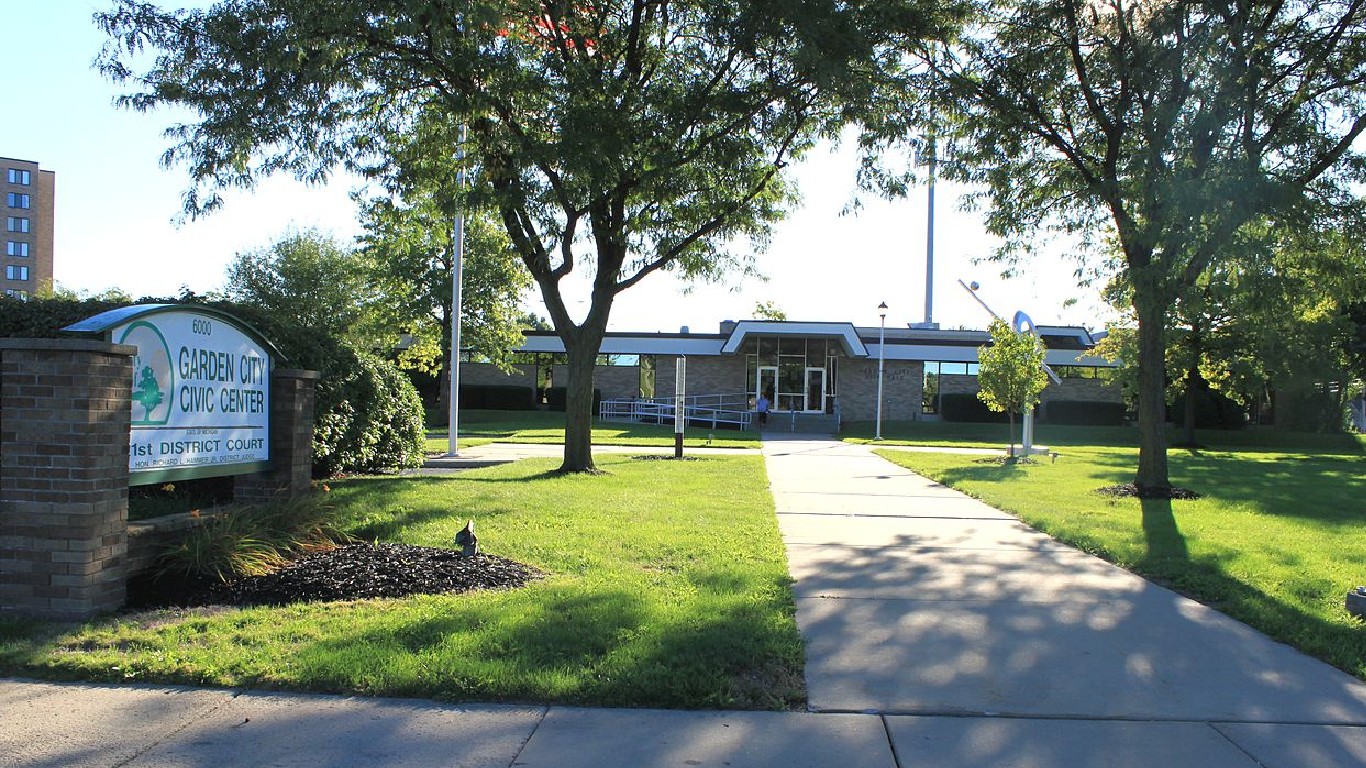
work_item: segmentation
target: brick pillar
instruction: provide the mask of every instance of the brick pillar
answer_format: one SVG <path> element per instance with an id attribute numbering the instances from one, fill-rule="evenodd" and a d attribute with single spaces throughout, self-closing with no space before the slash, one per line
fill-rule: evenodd
<path id="1" fill-rule="evenodd" d="M 84 619 L 119 608 L 124 600 L 130 418 L 133 346 L 69 339 L 0 339 L 0 615 L 29 615 L 58 619 Z"/>
<path id="2" fill-rule="evenodd" d="M 295 498 L 308 492 L 311 481 L 313 424 L 316 380 L 320 377 L 316 371 L 277 369 L 272 374 L 270 399 L 271 403 L 271 469 L 264 472 L 236 476 L 234 483 L 234 501 L 250 503 L 266 502 L 278 498 Z"/>

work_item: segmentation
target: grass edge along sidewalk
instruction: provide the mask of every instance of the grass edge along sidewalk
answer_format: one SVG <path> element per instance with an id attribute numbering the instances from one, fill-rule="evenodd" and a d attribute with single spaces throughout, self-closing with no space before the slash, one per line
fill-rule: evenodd
<path id="1" fill-rule="evenodd" d="M 1172 483 L 1201 493 L 1200 500 L 1164 501 L 1112 497 L 1097 492 L 1098 488 L 1131 481 L 1137 453 L 1130 447 L 1072 446 L 1054 463 L 1045 460 L 1029 465 L 1007 465 L 967 456 L 882 449 L 876 453 L 900 465 L 1015 515 L 1036 529 L 1191 597 L 1366 681 L 1366 626 L 1346 612 L 1343 603 L 1347 591 L 1366 580 L 1366 546 L 1359 500 L 1366 496 L 1366 456 L 1269 451 L 1171 451 Z"/>
<path id="2" fill-rule="evenodd" d="M 475 518 L 485 551 L 537 566 L 551 575 L 521 590 L 243 609 L 221 607 L 118 615 L 79 626 L 0 620 L 0 674 L 71 680 L 194 684 L 478 701 L 524 701 L 605 706 L 752 709 L 794 709 L 804 704 L 803 651 L 785 559 L 761 456 L 711 457 L 679 461 L 621 455 L 597 459 L 607 476 L 554 476 L 551 460 L 530 460 L 443 477 L 360 478 L 332 483 L 330 497 L 341 526 L 360 538 L 447 547 L 467 518 Z"/>

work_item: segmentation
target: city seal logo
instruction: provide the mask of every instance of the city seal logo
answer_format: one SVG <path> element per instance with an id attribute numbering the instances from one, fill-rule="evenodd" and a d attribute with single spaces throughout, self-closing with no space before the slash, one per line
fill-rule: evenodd
<path id="1" fill-rule="evenodd" d="M 133 360 L 132 395 L 132 425 L 165 425 L 171 415 L 174 387 L 174 373 L 165 339 L 156 326 L 146 321 L 138 321 L 129 325 L 117 343 L 136 346 L 138 351 Z"/>

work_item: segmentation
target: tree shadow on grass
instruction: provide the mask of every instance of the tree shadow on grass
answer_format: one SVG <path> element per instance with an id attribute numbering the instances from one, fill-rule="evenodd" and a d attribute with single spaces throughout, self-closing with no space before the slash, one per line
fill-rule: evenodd
<path id="1" fill-rule="evenodd" d="M 403 530 L 418 527 L 435 521 L 449 519 L 456 528 L 469 518 L 483 520 L 518 511 L 509 507 L 482 500 L 478 509 L 458 507 L 463 500 L 457 495 L 444 493 L 440 487 L 457 481 L 447 478 L 412 477 L 408 478 L 369 478 L 347 482 L 336 490 L 337 523 L 351 536 L 364 541 L 395 541 Z M 423 489 L 415 501 L 412 495 L 414 488 Z"/>
<path id="2" fill-rule="evenodd" d="M 776 629 L 770 615 L 775 609 L 763 599 L 722 601 L 704 614 L 671 613 L 647 594 L 627 587 L 587 589 L 549 587 L 529 590 L 497 607 L 464 607 L 457 600 L 435 611 L 421 609 L 398 621 L 392 613 L 343 636 L 333 636 L 300 649 L 293 664 L 306 672 L 305 687 L 336 692 L 426 696 L 459 701 L 533 701 L 608 706 L 682 708 L 783 708 L 803 701 L 800 643 Z"/>
<path id="3" fill-rule="evenodd" d="M 942 480 L 937 481 L 946 486 L 955 487 L 962 482 L 1003 482 L 1024 477 L 1027 471 L 1027 466 L 1014 462 L 1003 463 L 999 461 L 976 461 L 967 465 L 947 468 L 942 473 Z"/>
<path id="4" fill-rule="evenodd" d="M 1293 517 L 1352 530 L 1361 520 L 1355 500 L 1366 494 L 1366 461 L 1359 457 L 1328 455 L 1287 456 L 1271 460 L 1218 452 L 1181 451 L 1170 454 L 1172 482 L 1222 502 L 1249 505 L 1266 514 L 1281 517 Z M 1136 462 L 1131 456 L 1105 453 L 1090 459 L 1099 467 L 1113 467 L 1121 482 L 1132 482 Z"/>
<path id="5" fill-rule="evenodd" d="M 1142 527 L 1147 548 L 1146 554 L 1140 562 L 1150 567 L 1162 564 L 1168 566 L 1189 561 L 1189 553 L 1184 536 L 1180 532 L 1173 512 L 1171 499 L 1146 499 L 1141 499 L 1142 519 Z"/>

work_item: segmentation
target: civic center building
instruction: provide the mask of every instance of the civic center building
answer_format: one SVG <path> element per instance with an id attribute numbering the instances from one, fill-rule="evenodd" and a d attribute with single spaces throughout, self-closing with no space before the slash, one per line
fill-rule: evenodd
<path id="1" fill-rule="evenodd" d="M 716 333 L 647 333 L 609 332 L 604 339 L 594 381 L 601 400 L 600 415 L 609 418 L 649 413 L 648 404 L 671 405 L 675 394 L 675 360 L 686 357 L 685 391 L 691 404 L 741 413 L 751 410 L 760 393 L 769 396 L 779 425 L 785 416 L 805 430 L 827 428 L 835 432 L 841 422 L 873 420 L 876 416 L 879 362 L 883 368 L 883 420 L 938 419 L 945 395 L 977 392 L 977 350 L 991 341 L 986 331 L 944 330 L 919 324 L 901 327 L 864 327 L 842 322 L 743 321 L 723 321 Z M 1038 326 L 1037 331 L 1046 348 L 1046 361 L 1062 381 L 1050 383 L 1041 396 L 1040 419 L 1046 422 L 1050 402 L 1120 403 L 1122 393 L 1110 375 L 1114 364 L 1092 353 L 1099 337 L 1079 326 Z M 553 331 L 526 332 L 515 373 L 507 374 L 490 365 L 463 363 L 460 384 L 552 386 L 565 383 L 562 342 Z"/>

